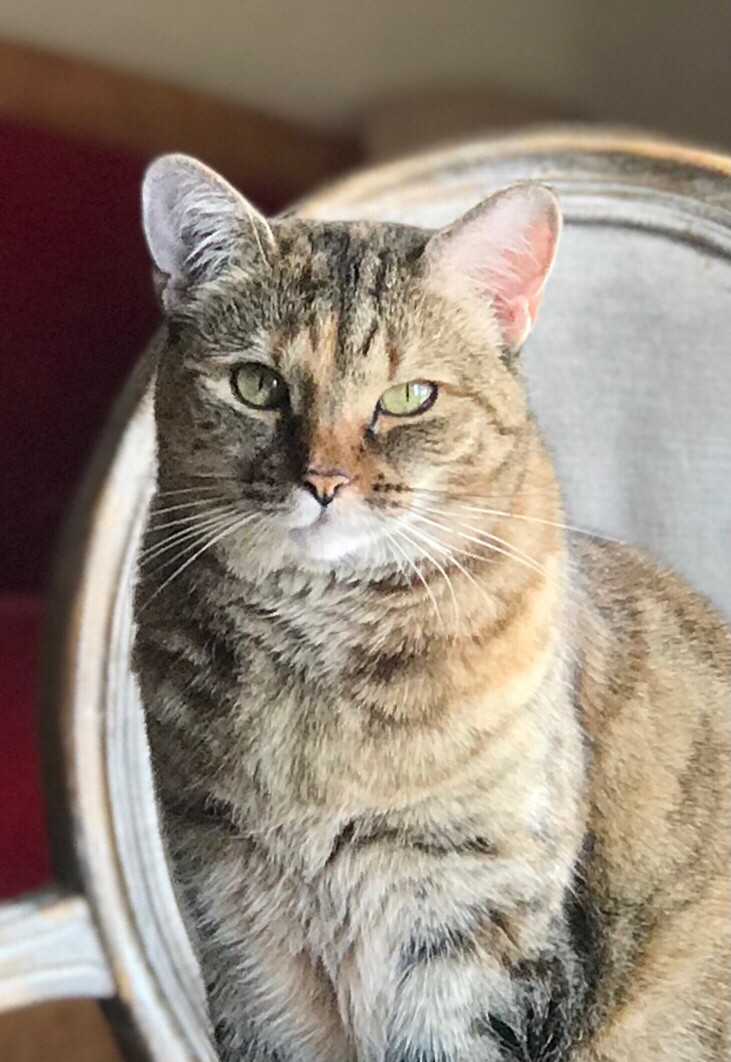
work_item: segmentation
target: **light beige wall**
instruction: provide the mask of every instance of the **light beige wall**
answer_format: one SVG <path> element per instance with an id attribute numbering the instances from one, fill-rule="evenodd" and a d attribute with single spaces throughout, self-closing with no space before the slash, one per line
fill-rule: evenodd
<path id="1" fill-rule="evenodd" d="M 595 114 L 660 128 L 705 143 L 731 149 L 731 0 L 602 0 L 576 0 L 577 38 L 581 43 L 572 72 L 576 89 Z"/>
<path id="2" fill-rule="evenodd" d="M 206 89 L 283 115 L 326 126 L 348 126 L 372 101 L 428 84 L 457 86 L 482 82 L 551 98 L 579 112 L 618 121 L 640 123 L 709 142 L 731 143 L 731 3 L 727 0 L 64 0 L 1 0 L 0 34 Z"/>

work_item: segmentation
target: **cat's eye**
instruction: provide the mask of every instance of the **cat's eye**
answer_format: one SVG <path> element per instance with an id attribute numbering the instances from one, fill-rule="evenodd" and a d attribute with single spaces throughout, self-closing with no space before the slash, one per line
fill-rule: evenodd
<path id="1" fill-rule="evenodd" d="M 237 366 L 232 370 L 231 381 L 232 387 L 236 396 L 249 406 L 257 409 L 268 410 L 278 408 L 286 401 L 287 393 L 287 387 L 281 376 L 266 365 L 256 362 L 248 362 Z"/>
<path id="2" fill-rule="evenodd" d="M 394 416 L 410 416 L 426 411 L 436 400 L 438 389 L 435 384 L 424 381 L 412 381 L 407 383 L 394 386 L 388 389 L 382 394 L 378 404 L 379 411 Z"/>

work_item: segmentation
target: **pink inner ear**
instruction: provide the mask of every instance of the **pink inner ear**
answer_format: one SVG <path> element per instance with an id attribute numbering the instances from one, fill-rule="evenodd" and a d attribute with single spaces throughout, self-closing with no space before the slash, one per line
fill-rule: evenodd
<path id="1" fill-rule="evenodd" d="M 547 276 L 554 258 L 558 234 L 556 227 L 541 219 L 533 222 L 520 233 L 520 247 L 486 247 L 483 260 L 473 273 L 484 293 L 491 298 L 493 308 L 507 344 L 512 347 L 520 346 L 532 327 L 538 313 Z"/>
<path id="2" fill-rule="evenodd" d="M 434 238 L 430 249 L 432 280 L 442 291 L 458 301 L 472 295 L 489 302 L 503 342 L 512 349 L 517 349 L 527 336 L 538 313 L 545 283 L 555 255 L 561 226 L 560 208 L 554 195 L 542 185 L 528 184 L 507 189 L 486 200 Z"/>

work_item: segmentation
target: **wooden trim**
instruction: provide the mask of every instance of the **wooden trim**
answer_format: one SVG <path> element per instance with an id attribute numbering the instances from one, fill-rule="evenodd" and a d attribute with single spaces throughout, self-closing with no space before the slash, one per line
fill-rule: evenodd
<path id="1" fill-rule="evenodd" d="M 52 887 L 0 905 L 0 1011 L 26 1006 L 50 999 L 85 997 L 111 997 L 115 991 L 115 984 L 91 917 L 87 901 L 81 897 L 65 895 L 58 888 Z"/>
<path id="2" fill-rule="evenodd" d="M 0 41 L 0 116 L 152 156 L 162 152 L 176 150 L 193 154 L 239 183 L 269 188 L 284 198 L 296 197 L 356 161 L 355 144 L 342 137 L 308 129 L 264 115 L 241 105 L 192 90 L 12 42 Z"/>

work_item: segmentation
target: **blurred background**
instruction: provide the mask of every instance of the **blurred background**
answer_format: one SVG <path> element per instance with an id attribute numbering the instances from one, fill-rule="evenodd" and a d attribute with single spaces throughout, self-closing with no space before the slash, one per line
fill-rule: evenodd
<path id="1" fill-rule="evenodd" d="M 34 673 L 43 590 L 58 523 L 109 407 L 158 320 L 138 218 L 138 183 L 148 158 L 167 150 L 190 151 L 218 169 L 264 209 L 272 212 L 347 169 L 443 142 L 545 122 L 570 121 L 631 126 L 720 150 L 731 150 L 731 3 L 725 0 L 270 0 L 4 0 L 0 9 L 0 358 L 2 373 L 0 492 L 0 897 L 44 883 L 49 874 L 34 727 Z M 0 1019 L 0 1060 L 117 1058 L 92 1006 L 48 1005 L 45 1009 Z"/>

